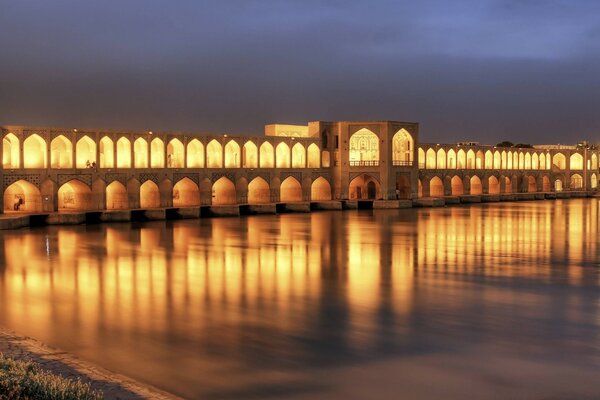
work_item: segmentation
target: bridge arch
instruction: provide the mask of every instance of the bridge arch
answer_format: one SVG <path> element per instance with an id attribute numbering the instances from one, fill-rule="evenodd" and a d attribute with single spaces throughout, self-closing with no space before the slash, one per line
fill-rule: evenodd
<path id="1" fill-rule="evenodd" d="M 237 192 L 234 183 L 229 179 L 224 176 L 215 181 L 212 187 L 212 205 L 222 205 L 237 204 Z"/>
<path id="2" fill-rule="evenodd" d="M 146 180 L 140 187 L 140 208 L 156 208 L 160 207 L 160 193 L 159 188 L 157 184 L 151 180 Z"/>
<path id="3" fill-rule="evenodd" d="M 126 137 L 122 137 L 117 140 L 116 149 L 117 147 L 117 168 L 131 168 L 131 143 Z"/>
<path id="4" fill-rule="evenodd" d="M 507 161 L 506 166 L 507 164 L 507 169 L 513 169 L 513 155 L 512 151 L 509 151 L 507 154 Z"/>
<path id="5" fill-rule="evenodd" d="M 595 171 L 598 169 L 598 158 L 596 154 L 597 153 L 593 153 L 591 157 L 591 168 L 594 172 Z"/>
<path id="6" fill-rule="evenodd" d="M 112 140 L 108 136 L 104 136 L 99 142 L 100 168 L 114 168 L 114 144 Z"/>
<path id="7" fill-rule="evenodd" d="M 239 168 L 241 164 L 241 152 L 239 144 L 235 140 L 231 139 L 225 146 L 225 168 Z"/>
<path id="8" fill-rule="evenodd" d="M 266 180 L 261 177 L 255 177 L 248 185 L 248 204 L 258 204 L 269 203 L 271 200 L 271 190 L 269 184 Z"/>
<path id="9" fill-rule="evenodd" d="M 3 139 L 3 166 L 5 169 L 14 168 L 20 168 L 20 156 L 19 139 L 12 133 L 8 133 Z"/>
<path id="10" fill-rule="evenodd" d="M 150 164 L 152 168 L 164 168 L 165 164 L 165 148 L 163 140 L 157 137 L 153 139 L 150 143 Z"/>
<path id="11" fill-rule="evenodd" d="M 451 148 L 451 149 L 448 150 L 447 155 L 447 168 L 450 169 L 456 169 L 457 157 L 455 150 Z"/>
<path id="12" fill-rule="evenodd" d="M 402 128 L 393 135 L 392 142 L 392 160 L 395 165 L 409 165 L 413 161 L 413 157 L 412 150 L 414 147 L 414 141 L 410 133 L 406 129 Z"/>
<path id="13" fill-rule="evenodd" d="M 528 151 L 525 155 L 524 160 L 524 169 L 529 170 L 533 169 L 532 168 L 531 161 L 531 156 L 529 152 Z"/>
<path id="14" fill-rule="evenodd" d="M 570 157 L 570 169 L 573 170 L 583 170 L 583 165 L 584 163 L 582 155 L 578 153 L 573 153 Z"/>
<path id="15" fill-rule="evenodd" d="M 481 195 L 482 193 L 482 184 L 481 180 L 478 175 L 473 175 L 470 179 L 470 194 L 473 195 Z"/>
<path id="16" fill-rule="evenodd" d="M 501 155 L 499 151 L 495 151 L 494 153 L 493 160 L 493 169 L 498 170 L 502 169 Z"/>
<path id="17" fill-rule="evenodd" d="M 543 192 L 550 192 L 551 190 L 551 185 L 549 177 L 547 175 L 543 175 L 542 178 L 542 188 Z"/>
<path id="18" fill-rule="evenodd" d="M 187 168 L 204 168 L 204 146 L 202 142 L 195 138 L 188 142 L 187 147 Z"/>
<path id="19" fill-rule="evenodd" d="M 436 168 L 439 169 L 446 169 L 446 153 L 444 149 L 443 148 L 439 148 L 437 152 L 437 159 Z"/>
<path id="20" fill-rule="evenodd" d="M 571 175 L 570 182 L 570 189 L 575 190 L 581 190 L 583 187 L 583 179 L 581 175 L 577 173 Z"/>
<path id="21" fill-rule="evenodd" d="M 200 193 L 198 185 L 188 177 L 185 177 L 180 180 L 174 185 L 172 190 L 173 206 L 176 207 L 191 207 L 200 205 Z"/>
<path id="22" fill-rule="evenodd" d="M 256 145 L 250 139 L 243 145 L 243 153 L 242 157 L 243 161 L 242 164 L 244 168 L 258 168 L 258 149 Z"/>
<path id="23" fill-rule="evenodd" d="M 467 169 L 475 169 L 476 167 L 476 161 L 475 152 L 471 149 L 469 149 L 466 154 L 467 158 L 466 163 L 467 161 Z"/>
<path id="24" fill-rule="evenodd" d="M 426 162 L 425 160 L 426 165 L 426 169 L 435 169 L 436 167 L 436 152 L 431 148 L 429 148 L 426 153 Z"/>
<path id="25" fill-rule="evenodd" d="M 540 169 L 539 168 L 539 160 L 538 155 L 537 153 L 533 153 L 533 154 L 531 157 L 531 169 L 536 170 Z"/>
<path id="26" fill-rule="evenodd" d="M 451 179 L 451 194 L 454 196 L 459 196 L 464 194 L 464 187 L 462 178 L 457 175 L 454 175 Z"/>
<path id="27" fill-rule="evenodd" d="M 261 145 L 259 149 L 260 155 L 260 168 L 273 168 L 275 164 L 274 163 L 274 150 L 273 145 L 269 142 L 264 141 Z"/>
<path id="28" fill-rule="evenodd" d="M 433 176 L 435 177 L 432 177 L 429 183 L 429 188 L 430 196 L 433 197 L 442 197 L 445 195 L 444 190 L 444 186 L 443 181 L 437 176 Z"/>
<path id="29" fill-rule="evenodd" d="M 183 143 L 177 138 L 172 138 L 167 145 L 167 167 L 172 168 L 183 168 L 185 165 L 185 152 Z"/>
<path id="30" fill-rule="evenodd" d="M 464 150 L 463 149 L 459 149 L 457 153 L 457 168 L 460 169 L 465 169 L 467 165 L 466 158 L 466 154 Z"/>
<path id="31" fill-rule="evenodd" d="M 280 142 L 276 147 L 276 168 L 290 168 L 290 149 L 286 142 Z"/>
<path id="32" fill-rule="evenodd" d="M 499 194 L 500 192 L 500 183 L 496 176 L 492 175 L 488 177 L 488 193 L 491 194 Z"/>
<path id="33" fill-rule="evenodd" d="M 532 175 L 530 175 L 527 177 L 528 183 L 527 191 L 531 193 L 533 192 L 537 192 L 537 185 L 536 178 Z"/>
<path id="34" fill-rule="evenodd" d="M 493 167 L 493 155 L 491 151 L 489 150 L 488 149 L 485 153 L 485 167 L 483 168 L 488 169 L 492 169 Z"/>
<path id="35" fill-rule="evenodd" d="M 107 185 L 105 190 L 106 194 L 106 210 L 119 209 L 127 209 L 129 206 L 128 197 L 128 193 L 126 188 L 120 181 L 114 181 Z"/>
<path id="36" fill-rule="evenodd" d="M 288 176 L 285 180 L 281 182 L 280 191 L 280 202 L 297 202 L 302 201 L 302 187 L 299 181 L 292 176 Z"/>
<path id="37" fill-rule="evenodd" d="M 222 146 L 217 140 L 213 139 L 208 144 L 206 147 L 206 160 L 207 168 L 222 168 L 223 164 L 223 151 Z"/>
<path id="38" fill-rule="evenodd" d="M 425 152 L 422 147 L 421 149 L 419 146 L 418 151 L 418 160 L 419 168 L 425 168 L 426 166 L 426 159 Z"/>
<path id="39" fill-rule="evenodd" d="M 327 180 L 321 176 L 320 176 L 312 182 L 311 187 L 311 200 L 316 201 L 327 201 L 332 199 L 331 186 Z"/>
<path id="40" fill-rule="evenodd" d="M 291 159 L 292 168 L 305 168 L 306 166 L 306 151 L 304 147 L 301 143 L 297 142 L 292 148 L 292 161 Z"/>
<path id="41" fill-rule="evenodd" d="M 596 189 L 598 186 L 598 181 L 596 173 L 592 173 L 590 179 L 590 185 L 592 189 Z"/>
<path id="42" fill-rule="evenodd" d="M 51 159 L 50 168 L 72 168 L 72 158 L 73 152 L 72 145 L 71 141 L 64 136 L 60 135 L 51 140 Z"/>
<path id="43" fill-rule="evenodd" d="M 59 211 L 64 210 L 87 210 L 92 209 L 92 193 L 90 187 L 86 184 L 77 179 L 73 179 L 62 185 L 58 190 L 58 207 Z"/>
<path id="44" fill-rule="evenodd" d="M 374 164 L 379 162 L 379 138 L 375 133 L 368 129 L 362 128 L 350 136 L 349 143 L 349 157 L 350 165 L 365 165 Z"/>
<path id="45" fill-rule="evenodd" d="M 500 178 L 504 180 L 504 193 L 508 193 L 508 194 L 513 192 L 512 187 L 512 183 L 511 178 L 507 176 L 504 176 Z"/>
<path id="46" fill-rule="evenodd" d="M 42 212 L 42 201 L 40 191 L 35 185 L 25 180 L 18 180 L 7 187 L 4 192 L 4 211 L 33 212 Z"/>
<path id="47" fill-rule="evenodd" d="M 566 168 L 566 158 L 564 154 L 560 153 L 556 153 L 552 158 L 552 163 L 554 167 L 560 170 L 565 170 Z"/>
<path id="48" fill-rule="evenodd" d="M 320 150 L 318 146 L 314 143 L 313 143 L 308 146 L 307 151 L 307 164 L 308 168 L 319 168 L 320 166 Z"/>
<path id="49" fill-rule="evenodd" d="M 148 143 L 144 138 L 140 137 L 134 141 L 134 164 L 135 168 L 148 168 Z"/>
<path id="50" fill-rule="evenodd" d="M 86 168 L 96 163 L 96 142 L 86 135 L 79 139 L 76 143 L 76 168 Z"/>
<path id="51" fill-rule="evenodd" d="M 368 174 L 363 174 L 356 177 L 350 182 L 349 187 L 349 199 L 375 199 L 380 198 L 380 184 L 375 178 Z"/>

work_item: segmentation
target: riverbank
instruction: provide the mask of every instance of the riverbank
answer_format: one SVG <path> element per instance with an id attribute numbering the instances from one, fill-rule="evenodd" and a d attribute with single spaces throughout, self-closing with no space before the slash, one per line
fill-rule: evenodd
<path id="1" fill-rule="evenodd" d="M 106 400 L 133 400 L 146 399 L 169 400 L 179 400 L 178 397 L 133 380 L 125 376 L 108 371 L 100 367 L 76 358 L 72 355 L 61 350 L 50 347 L 35 339 L 19 335 L 4 328 L 0 327 L 0 353 L 15 359 L 31 361 L 39 365 L 43 369 L 54 374 L 70 379 L 79 379 L 83 382 L 88 384 L 95 390 L 102 392 Z"/>
<path id="2" fill-rule="evenodd" d="M 192 219 L 216 217 L 236 217 L 250 215 L 292 213 L 305 213 L 324 210 L 381 209 L 396 209 L 426 207 L 442 207 L 454 205 L 500 202 L 546 200 L 593 197 L 598 195 L 596 191 L 565 191 L 559 192 L 512 193 L 433 197 L 419 198 L 411 200 L 340 200 L 309 202 L 221 205 L 190 207 L 177 207 L 137 209 L 83 211 L 65 211 L 50 213 L 35 213 L 27 214 L 10 212 L 0 215 L 0 230 L 18 229 L 25 227 L 52 225 L 73 225 L 112 222 L 130 222 L 160 220 Z"/>

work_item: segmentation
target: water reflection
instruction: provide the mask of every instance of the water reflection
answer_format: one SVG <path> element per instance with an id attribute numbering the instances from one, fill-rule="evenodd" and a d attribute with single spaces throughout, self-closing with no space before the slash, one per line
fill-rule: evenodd
<path id="1" fill-rule="evenodd" d="M 0 267 L 0 324 L 67 350 L 106 367 L 190 398 L 250 398 L 281 397 L 397 398 L 399 389 L 420 398 L 475 395 L 479 398 L 520 394 L 527 390 L 538 396 L 564 387 L 581 397 L 596 384 L 590 375 L 600 373 L 600 275 L 598 267 L 598 200 L 515 203 L 425 210 L 297 214 L 246 218 L 34 229 L 0 233 L 3 263 Z M 536 386 L 532 370 L 545 380 L 551 375 L 578 376 L 575 389 L 573 378 L 553 380 L 554 384 Z M 422 382 L 422 376 L 436 377 L 436 382 Z"/>

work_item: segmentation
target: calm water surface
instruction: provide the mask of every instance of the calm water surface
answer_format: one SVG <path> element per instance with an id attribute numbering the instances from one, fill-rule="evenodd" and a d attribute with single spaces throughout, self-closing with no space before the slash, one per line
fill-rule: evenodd
<path id="1" fill-rule="evenodd" d="M 600 399 L 600 252 L 598 232 L 599 200 L 526 202 L 437 209 L 315 213 L 149 223 L 37 228 L 0 233 L 0 324 L 73 353 L 82 358 L 188 398 L 227 399 L 400 399 Z"/>

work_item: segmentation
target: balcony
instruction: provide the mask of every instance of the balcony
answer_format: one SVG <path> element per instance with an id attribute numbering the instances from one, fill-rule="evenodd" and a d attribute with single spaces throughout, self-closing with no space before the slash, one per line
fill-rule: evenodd
<path id="1" fill-rule="evenodd" d="M 411 161 L 393 160 L 393 166 L 412 166 L 413 164 L 413 162 Z"/>
<path id="2" fill-rule="evenodd" d="M 360 166 L 364 166 L 375 167 L 379 166 L 379 161 L 358 161 L 354 160 L 356 161 L 349 161 L 349 165 L 353 167 Z"/>

